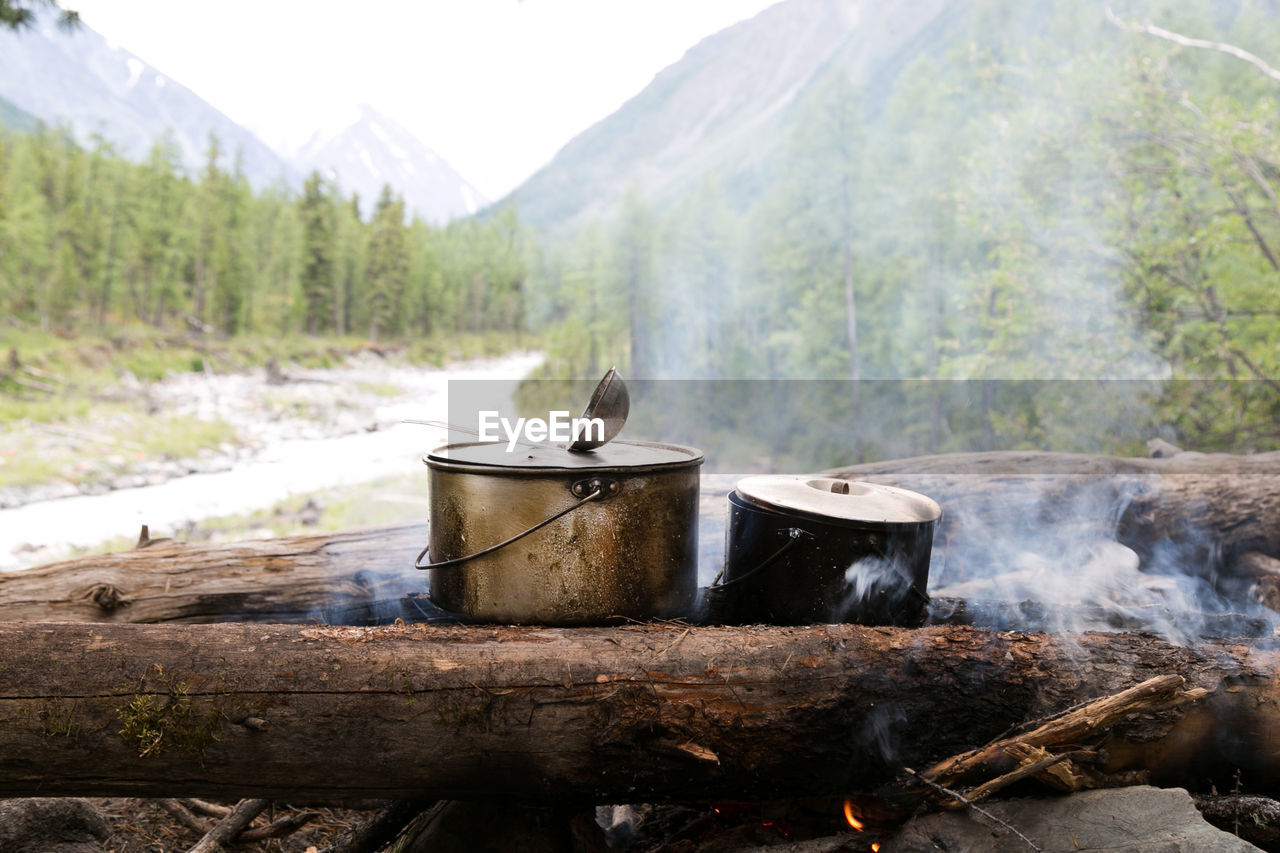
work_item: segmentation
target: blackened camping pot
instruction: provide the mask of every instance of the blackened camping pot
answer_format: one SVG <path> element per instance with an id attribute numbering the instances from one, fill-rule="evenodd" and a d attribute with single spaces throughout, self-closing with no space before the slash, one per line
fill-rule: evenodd
<path id="1" fill-rule="evenodd" d="M 423 459 L 429 470 L 429 544 L 415 564 L 431 571 L 430 596 L 442 608 L 479 621 L 519 624 L 583 625 L 610 621 L 688 615 L 696 592 L 697 531 L 700 451 L 677 445 L 615 440 L 589 453 L 575 453 L 553 445 L 518 445 L 512 453 L 503 443 L 464 443 L 442 446 Z"/>
<path id="2" fill-rule="evenodd" d="M 845 622 L 880 625 L 917 625 L 924 614 L 933 531 L 942 509 L 928 496 L 893 487 L 822 476 L 750 476 L 740 481 L 729 497 L 725 571 L 721 583 L 711 589 L 722 621 L 743 623 L 802 624 Z"/>

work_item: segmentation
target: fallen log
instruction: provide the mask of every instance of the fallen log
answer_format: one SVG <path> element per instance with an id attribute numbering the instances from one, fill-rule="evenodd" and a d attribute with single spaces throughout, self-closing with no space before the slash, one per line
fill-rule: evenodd
<path id="1" fill-rule="evenodd" d="M 1249 551 L 1280 558 L 1280 453 L 1242 455 L 1184 452 L 1165 458 L 1122 458 L 1083 454 L 1014 451 L 946 454 L 847 466 L 824 472 L 828 475 L 884 483 L 927 493 L 944 507 L 934 541 L 949 550 L 949 573 L 964 575 L 965 564 L 1006 559 L 1010 543 L 1069 542 L 1083 538 L 1113 539 L 1137 552 L 1144 570 L 1180 564 L 1207 578 L 1222 572 L 1253 583 L 1256 573 L 1256 556 L 1244 559 Z"/>
<path id="2" fill-rule="evenodd" d="M 1061 540 L 1081 539 L 1081 531 L 1103 539 L 1117 538 L 1151 561 L 1156 552 L 1175 552 L 1185 568 L 1207 576 L 1223 570 L 1267 598 L 1272 578 L 1259 576 L 1258 560 L 1280 551 L 1280 454 L 1245 456 L 1185 453 L 1166 459 L 1119 459 L 1090 455 L 1010 452 L 922 457 L 836 469 L 835 474 L 895 484 L 930 494 L 943 504 L 944 514 L 936 536 L 935 554 L 945 571 L 935 571 L 930 585 L 953 581 L 976 563 L 986 570 L 1007 559 L 1007 543 L 1023 536 L 1043 543 L 1048 531 Z M 427 538 L 424 524 L 229 544 L 184 544 L 160 540 L 133 551 L 87 557 L 30 570 L 0 574 L 0 621 L 207 622 L 228 620 L 362 624 L 413 616 L 397 600 L 426 588 L 426 577 L 410 565 Z M 715 487 L 704 486 L 700 536 L 712 549 L 723 540 L 724 494 L 734 486 L 731 478 Z M 1248 590 L 1227 590 L 1236 599 Z"/>
<path id="3" fill-rule="evenodd" d="M 78 558 L 44 567 L 0 574 L 0 621 L 70 621 L 139 623 L 241 621 L 290 623 L 315 622 L 358 624 L 401 616 L 399 598 L 426 590 L 426 577 L 411 566 L 426 537 L 426 525 L 401 525 L 344 532 L 221 544 L 192 544 L 157 539 L 136 550 Z"/>
<path id="4" fill-rule="evenodd" d="M 1267 734 L 1280 724 L 1280 651 L 1224 641 L 1186 649 L 1144 634 L 1089 634 L 1067 637 L 951 627 L 914 630 L 852 626 L 705 628 L 657 625 L 571 629 L 402 625 L 364 628 L 241 624 L 174 626 L 0 623 L 0 796 L 104 795 L 300 798 L 385 797 L 411 799 L 508 797 L 602 803 L 845 795 L 891 784 L 903 766 L 923 767 L 991 741 L 1017 723 L 1046 716 L 1158 675 L 1177 674 L 1211 694 L 1189 706 L 1138 715 L 1103 731 L 1080 731 L 1081 746 L 1106 750 L 1106 773 L 1148 768 L 1154 782 L 1226 788 L 1237 769 L 1252 793 L 1280 787 L 1280 746 Z"/>

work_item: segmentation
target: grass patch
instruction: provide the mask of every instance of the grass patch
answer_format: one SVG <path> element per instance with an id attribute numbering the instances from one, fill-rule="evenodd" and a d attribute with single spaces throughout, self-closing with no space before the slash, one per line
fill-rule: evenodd
<path id="1" fill-rule="evenodd" d="M 200 522 L 195 538 L 213 541 L 233 541 L 251 531 L 256 534 L 266 531 L 277 537 L 346 530 L 372 526 L 426 521 L 426 470 L 420 474 L 408 474 L 364 483 L 331 488 L 294 496 L 272 507 L 246 514 L 205 519 Z"/>
<path id="2" fill-rule="evenodd" d="M 394 384 L 386 383 L 356 382 L 353 387 L 360 392 L 376 396 L 392 398 L 401 396 L 405 393 L 403 388 Z"/>
<path id="3" fill-rule="evenodd" d="M 193 458 L 239 441 L 236 429 L 226 422 L 127 413 L 115 405 L 100 406 L 93 424 L 35 424 L 28 422 L 13 424 L 11 429 L 0 432 L 0 488 L 25 487 L 59 480 L 83 484 L 103 482 L 147 461 Z"/>
<path id="4" fill-rule="evenodd" d="M 197 456 L 203 451 L 218 449 L 225 444 L 236 444 L 238 437 L 235 427 L 223 421 L 151 416 L 118 435 L 120 441 L 129 440 L 141 447 L 141 452 L 151 456 L 159 456 L 170 459 L 181 459 Z"/>
<path id="5" fill-rule="evenodd" d="M 412 339 L 404 347 L 404 356 L 410 364 L 442 366 L 449 361 L 498 356 L 515 351 L 541 349 L 541 339 L 528 333 L 502 332 L 491 332 L 482 334 L 464 333 L 454 335 Z"/>
<path id="6" fill-rule="evenodd" d="M 28 435 L 0 436 L 0 488 L 9 488 L 31 485 L 61 479 L 65 468 L 70 460 L 66 458 L 55 458 L 51 455 L 39 452 L 36 440 Z"/>
<path id="7" fill-rule="evenodd" d="M 499 333 L 439 335 L 371 346 L 366 340 L 355 336 L 329 337 L 249 335 L 224 340 L 171 333 L 144 326 L 125 326 L 105 332 L 61 336 L 25 327 L 5 327 L 0 342 L 0 359 L 14 352 L 22 368 L 11 376 L 7 362 L 0 362 L 0 424 L 23 420 L 44 423 L 98 417 L 95 408 L 106 390 L 117 386 L 126 372 L 145 384 L 161 380 L 170 375 L 208 370 L 221 374 L 263 368 L 270 362 L 319 369 L 338 367 L 355 354 L 372 350 L 394 362 L 439 366 L 454 360 L 499 356 L 512 351 L 536 348 L 541 341 L 527 334 Z M 392 397 L 390 385 L 376 391 Z M 37 390 L 46 385 L 52 392 Z"/>

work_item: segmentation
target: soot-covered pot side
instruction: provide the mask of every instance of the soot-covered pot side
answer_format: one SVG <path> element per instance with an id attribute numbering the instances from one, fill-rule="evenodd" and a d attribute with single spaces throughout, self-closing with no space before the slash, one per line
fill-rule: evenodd
<path id="1" fill-rule="evenodd" d="M 432 565 L 459 559 L 513 538 L 561 512 L 563 516 L 494 551 L 431 572 L 430 594 L 437 605 L 476 620 L 520 624 L 583 625 L 623 618 L 640 619 L 689 615 L 696 594 L 698 491 L 701 452 L 676 445 L 616 441 L 591 454 L 568 454 L 556 447 L 504 453 L 500 445 L 462 444 L 441 448 L 428 456 L 430 507 L 429 550 Z"/>

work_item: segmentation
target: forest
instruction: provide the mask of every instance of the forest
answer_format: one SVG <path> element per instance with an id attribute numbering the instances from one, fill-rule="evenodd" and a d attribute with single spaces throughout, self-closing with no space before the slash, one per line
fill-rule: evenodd
<path id="1" fill-rule="evenodd" d="M 613 220 L 591 222 L 547 252 L 538 277 L 537 320 L 552 329 L 550 348 L 572 371 L 589 375 L 610 359 L 623 360 L 639 376 L 863 379 L 862 415 L 878 416 L 865 394 L 878 386 L 890 407 L 912 397 L 926 429 L 900 453 L 1021 446 L 1146 452 L 1135 437 L 1161 435 L 1199 449 L 1259 450 L 1280 447 L 1280 112 L 1280 74 L 1258 56 L 1280 57 L 1280 9 L 1268 2 L 1131 4 L 1132 9 L 1071 2 L 983 0 L 930 50 L 914 54 L 888 83 L 855 87 L 839 67 L 810 91 L 757 185 L 711 175 L 673 203 L 654 204 L 633 186 Z M 920 393 L 923 386 L 890 390 L 865 380 L 977 380 L 985 387 Z M 958 398 L 983 411 L 968 426 L 948 421 L 926 397 Z M 1070 391 L 1091 408 L 1087 419 L 1062 399 L 1065 386 L 1031 380 L 1117 380 L 1113 385 Z M 825 396 L 829 425 L 854 417 L 857 394 Z M 1094 447 L 1100 425 L 1129 426 L 1110 446 Z M 1153 18 L 1172 28 L 1153 33 L 1140 22 Z M 895 411 L 889 435 L 913 419 Z M 1145 399 L 1143 416 L 1134 421 L 1134 395 Z M 1171 41 L 1186 32 L 1212 44 Z"/>
<path id="2" fill-rule="evenodd" d="M 80 146 L 65 129 L 40 127 L 33 133 L 0 133 L 0 303 L 10 321 L 52 332 L 96 331 L 127 323 L 216 336 L 326 334 L 367 336 L 371 341 L 417 335 L 516 330 L 523 322 L 522 286 L 527 248 L 512 212 L 438 227 L 406 218 L 403 202 L 386 186 L 367 220 L 361 218 L 359 198 L 342 196 L 334 182 L 312 172 L 299 194 L 281 186 L 254 193 L 230 154 L 211 137 L 204 166 L 196 176 L 185 175 L 171 140 L 158 139 L 145 163 L 130 162 L 99 137 L 91 147 Z"/>
<path id="3" fill-rule="evenodd" d="M 508 204 L 442 227 L 407 218 L 393 187 L 385 188 L 367 222 L 331 181 L 313 173 L 300 192 L 279 186 L 255 193 L 214 138 L 200 174 L 185 175 L 170 142 L 160 139 L 145 163 L 128 162 L 103 139 L 83 147 L 58 128 L 0 135 L 0 301 L 10 322 L 56 332 L 135 324 L 205 335 L 362 335 L 373 341 L 492 331 L 532 331 L 546 343 L 545 376 L 594 376 L 612 364 L 641 378 L 858 380 L 863 389 L 823 399 L 827 423 L 870 416 L 901 438 L 903 421 L 924 423 L 895 453 L 1007 447 L 1135 451 L 1140 436 L 1160 435 L 1196 449 L 1264 450 L 1280 447 L 1280 77 L 1280 16 L 1274 2 L 1210 2 L 1101 6 L 1061 0 L 976 0 L 952 27 L 875 79 L 855 84 L 837 63 L 809 86 L 779 126 L 777 143 L 752 168 L 711 171 L 673 198 L 647 198 L 644 184 L 632 185 L 614 214 L 551 231 L 533 228 Z M 1114 380 L 1082 401 L 1055 393 L 1048 404 L 1038 380 Z M 1106 447 L 1083 441 L 1080 406 L 1101 409 L 1092 422 L 1129 426 Z M 973 381 L 965 390 L 906 390 L 871 381 Z M 859 458 L 882 456 L 891 448 L 858 433 L 853 439 Z M 809 462 L 848 462 L 848 443 L 839 459 L 814 449 Z M 799 428 L 783 417 L 776 431 L 793 436 Z M 942 404 L 949 399 L 968 412 L 959 420 Z"/>

